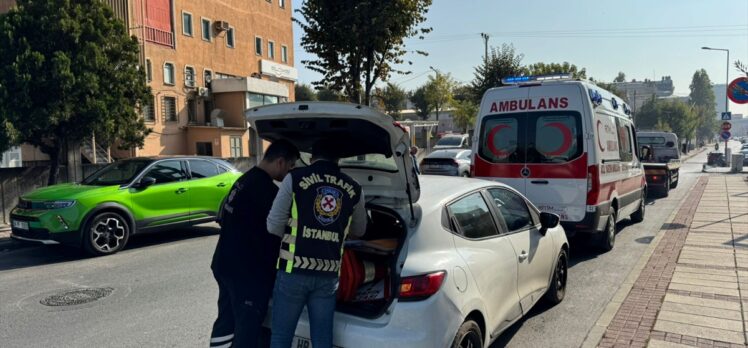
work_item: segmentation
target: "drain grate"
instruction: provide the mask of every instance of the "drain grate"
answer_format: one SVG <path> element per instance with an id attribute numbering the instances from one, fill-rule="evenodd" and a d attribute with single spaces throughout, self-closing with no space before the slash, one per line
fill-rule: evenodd
<path id="1" fill-rule="evenodd" d="M 107 287 L 105 288 L 89 288 L 70 290 L 49 296 L 39 301 L 43 305 L 56 307 L 63 306 L 71 306 L 84 304 L 96 301 L 100 299 L 108 296 L 113 293 L 114 288 Z"/>

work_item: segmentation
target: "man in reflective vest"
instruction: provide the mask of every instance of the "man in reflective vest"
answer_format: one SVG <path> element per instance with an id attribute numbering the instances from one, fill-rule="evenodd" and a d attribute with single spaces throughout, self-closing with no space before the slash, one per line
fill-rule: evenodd
<path id="1" fill-rule="evenodd" d="M 268 232 L 282 237 L 275 288 L 273 292 L 273 307 L 271 348 L 290 348 L 299 317 L 303 308 L 307 306 L 310 322 L 312 346 L 316 348 L 327 348 L 332 347 L 333 321 L 340 268 L 343 250 L 343 243 L 348 235 L 359 237 L 365 233 L 367 214 L 364 206 L 365 202 L 360 185 L 353 179 L 341 171 L 337 164 L 339 147 L 331 140 L 321 140 L 314 145 L 312 151 L 312 165 L 298 169 L 287 175 L 283 181 L 268 218 Z"/>
<path id="2" fill-rule="evenodd" d="M 213 327 L 210 343 L 210 347 L 257 347 L 263 322 L 267 312 L 269 299 L 275 282 L 275 267 L 281 238 L 267 233 L 267 217 L 278 190 L 277 186 L 272 180 L 281 181 L 293 167 L 300 154 L 293 144 L 285 140 L 276 140 L 268 147 L 262 161 L 239 178 L 234 184 L 221 208 L 220 218 L 221 230 L 211 266 L 219 287 L 218 304 L 218 316 Z"/>

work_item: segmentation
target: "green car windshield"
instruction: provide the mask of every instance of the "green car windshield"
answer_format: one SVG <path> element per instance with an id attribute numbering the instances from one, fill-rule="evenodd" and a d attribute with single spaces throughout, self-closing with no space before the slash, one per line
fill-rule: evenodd
<path id="1" fill-rule="evenodd" d="M 128 184 L 145 168 L 154 161 L 143 159 L 137 160 L 126 160 L 113 163 L 105 167 L 86 178 L 82 182 L 82 184 L 87 185 L 103 186 Z"/>

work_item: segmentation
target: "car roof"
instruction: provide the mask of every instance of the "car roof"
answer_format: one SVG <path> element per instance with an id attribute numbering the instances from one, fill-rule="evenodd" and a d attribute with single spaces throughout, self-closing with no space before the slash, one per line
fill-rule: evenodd
<path id="1" fill-rule="evenodd" d="M 424 214 L 431 212 L 436 209 L 441 209 L 443 205 L 456 198 L 466 193 L 488 187 L 501 187 L 508 188 L 510 187 L 498 182 L 480 179 L 447 176 L 429 175 L 419 175 L 419 181 L 421 188 L 421 196 L 419 203 Z"/>

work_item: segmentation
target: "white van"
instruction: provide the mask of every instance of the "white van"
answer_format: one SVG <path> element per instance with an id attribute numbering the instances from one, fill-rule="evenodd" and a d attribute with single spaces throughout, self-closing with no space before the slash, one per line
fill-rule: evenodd
<path id="1" fill-rule="evenodd" d="M 503 83 L 512 85 L 488 90 L 483 97 L 478 116 L 473 145 L 474 156 L 472 176 L 500 181 L 513 187 L 525 195 L 542 211 L 558 214 L 567 232 L 599 232 L 600 247 L 606 251 L 612 249 L 615 241 L 615 223 L 629 216 L 636 222 L 643 221 L 645 209 L 646 185 L 643 168 L 637 155 L 636 134 L 629 107 L 618 97 L 592 83 L 571 79 L 567 76 L 547 77 L 522 77 L 505 79 Z"/>

